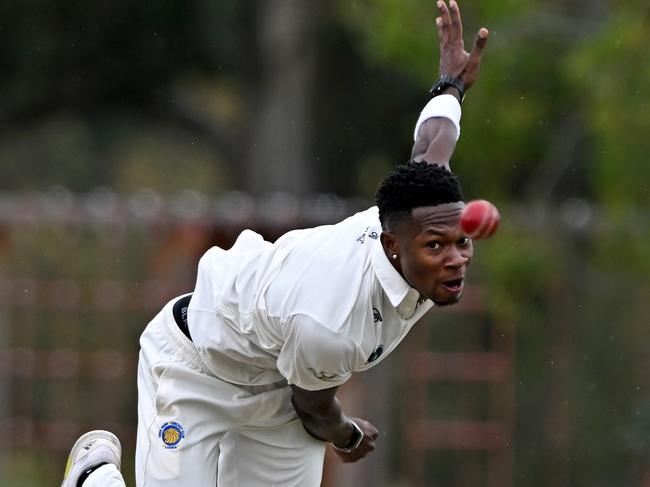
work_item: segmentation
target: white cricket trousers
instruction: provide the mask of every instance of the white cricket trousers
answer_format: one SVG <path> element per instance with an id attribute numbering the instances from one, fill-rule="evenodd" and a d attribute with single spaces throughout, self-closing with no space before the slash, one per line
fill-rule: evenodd
<path id="1" fill-rule="evenodd" d="M 307 435 L 291 403 L 291 390 L 288 386 L 257 393 L 252 393 L 215 377 L 205 368 L 192 343 L 180 330 L 174 320 L 172 309 L 175 300 L 166 305 L 147 327 L 141 337 L 138 373 L 138 422 L 136 456 L 136 483 L 138 487 L 272 487 L 320 487 L 326 444 Z M 89 476 L 89 482 L 96 475 L 107 475 L 105 482 L 94 484 L 112 487 L 123 487 L 125 482 L 114 482 L 107 476 L 114 473 L 101 468 Z"/>

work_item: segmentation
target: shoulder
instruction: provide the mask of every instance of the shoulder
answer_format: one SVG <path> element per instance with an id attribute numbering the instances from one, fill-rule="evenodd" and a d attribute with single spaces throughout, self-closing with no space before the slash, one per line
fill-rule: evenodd
<path id="1" fill-rule="evenodd" d="M 305 315 L 335 331 L 344 326 L 360 300 L 367 300 L 372 250 L 381 233 L 376 208 L 371 208 L 363 212 L 358 213 L 334 225 L 318 227 L 298 240 L 284 242 L 284 252 L 278 269 L 265 292 L 265 303 L 270 313 L 286 321 L 293 315 Z"/>
<path id="2" fill-rule="evenodd" d="M 339 330 L 335 330 L 322 323 L 318 320 L 306 314 L 298 314 L 291 317 L 285 324 L 285 330 L 286 336 L 293 336 L 292 345 L 301 347 L 304 352 L 312 353 L 325 356 L 334 355 L 340 356 L 356 352 L 356 344 L 353 339 Z"/>

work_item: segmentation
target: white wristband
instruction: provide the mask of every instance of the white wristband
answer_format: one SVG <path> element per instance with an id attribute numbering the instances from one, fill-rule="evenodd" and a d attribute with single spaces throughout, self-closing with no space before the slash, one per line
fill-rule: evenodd
<path id="1" fill-rule="evenodd" d="M 414 132 L 414 141 L 417 140 L 418 131 L 422 123 L 431 118 L 440 117 L 449 119 L 456 126 L 457 132 L 457 141 L 460 135 L 461 105 L 455 96 L 448 94 L 444 94 L 432 98 L 423 109 L 416 124 Z"/>

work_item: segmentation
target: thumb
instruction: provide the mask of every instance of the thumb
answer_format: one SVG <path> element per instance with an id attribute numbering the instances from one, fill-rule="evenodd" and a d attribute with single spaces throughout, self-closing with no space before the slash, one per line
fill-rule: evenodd
<path id="1" fill-rule="evenodd" d="M 474 47 L 470 55 L 470 61 L 479 61 L 482 51 L 486 45 L 489 35 L 489 31 L 485 28 L 480 28 L 475 38 Z"/>
<path id="2" fill-rule="evenodd" d="M 473 85 L 478 75 L 480 68 L 482 51 L 486 44 L 489 34 L 488 30 L 484 28 L 481 28 L 476 35 L 473 49 L 469 56 L 462 73 L 462 77 L 465 84 L 465 88 L 468 89 Z"/>

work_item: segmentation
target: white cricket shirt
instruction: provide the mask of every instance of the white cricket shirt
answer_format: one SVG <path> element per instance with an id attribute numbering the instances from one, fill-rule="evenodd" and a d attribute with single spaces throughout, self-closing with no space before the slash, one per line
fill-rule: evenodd
<path id="1" fill-rule="evenodd" d="M 213 246 L 200 260 L 196 285 L 188 310 L 188 324 L 193 341 L 205 365 L 217 377 L 236 384 L 249 385 L 266 385 L 285 380 L 307 390 L 318 390 L 341 385 L 355 372 L 365 370 L 377 364 L 397 346 L 415 322 L 434 305 L 429 299 L 418 306 L 419 293 L 408 285 L 387 259 L 379 239 L 381 231 L 377 207 L 372 207 L 337 224 L 291 231 L 272 244 L 250 230 L 243 231 L 229 251 Z"/>

